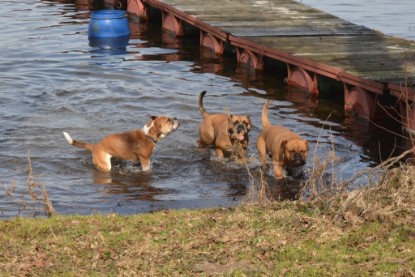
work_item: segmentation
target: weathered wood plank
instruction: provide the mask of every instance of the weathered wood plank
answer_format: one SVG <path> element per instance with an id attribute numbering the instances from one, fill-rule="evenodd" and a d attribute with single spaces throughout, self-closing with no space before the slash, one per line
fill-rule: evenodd
<path id="1" fill-rule="evenodd" d="M 395 82 L 406 77 L 415 77 L 415 42 L 389 37 L 382 36 L 378 34 L 354 37 L 344 36 L 304 37 L 285 37 L 281 38 L 271 37 L 255 37 L 250 39 L 256 42 L 291 54 L 295 56 L 305 58 L 337 68 L 341 69 L 360 77 L 382 82 L 391 81 Z"/>
<path id="2" fill-rule="evenodd" d="M 234 1 L 225 1 L 218 3 L 219 7 L 209 1 L 189 1 L 178 1 L 187 3 L 186 5 L 176 4 L 175 8 L 185 12 L 213 26 L 218 27 L 229 33 L 238 36 L 251 36 L 258 32 L 257 35 L 262 33 L 280 35 L 298 35 L 302 34 L 307 35 L 307 30 L 316 34 L 349 34 L 372 33 L 373 31 L 365 27 L 356 25 L 336 17 L 291 1 L 280 1 L 279 5 L 263 6 L 253 5 L 252 2 L 246 2 L 250 5 L 235 5 Z M 283 28 L 284 32 L 282 34 L 279 28 Z M 283 8 L 280 4 L 284 4 Z"/>

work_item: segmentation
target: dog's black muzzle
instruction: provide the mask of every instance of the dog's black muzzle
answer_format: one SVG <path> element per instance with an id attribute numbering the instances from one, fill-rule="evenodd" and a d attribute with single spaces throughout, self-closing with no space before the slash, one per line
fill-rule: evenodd
<path id="1" fill-rule="evenodd" d="M 306 162 L 305 161 L 300 153 L 295 153 L 293 157 L 292 164 L 295 166 L 301 166 L 305 165 Z"/>
<path id="2" fill-rule="evenodd" d="M 239 124 L 238 126 L 237 124 L 236 132 L 237 130 L 237 134 L 239 134 L 243 132 L 246 133 L 247 131 L 245 125 L 241 124 Z"/>

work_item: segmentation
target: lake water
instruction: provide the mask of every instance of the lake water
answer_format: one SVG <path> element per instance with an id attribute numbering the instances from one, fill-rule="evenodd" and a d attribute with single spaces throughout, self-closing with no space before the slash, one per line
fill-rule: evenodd
<path id="1" fill-rule="evenodd" d="M 393 1 L 383 0 L 367 0 L 369 1 L 351 0 L 346 1 L 344 0 L 299 0 L 298 2 L 303 3 L 318 9 L 322 10 L 359 25 L 363 25 L 372 29 L 377 30 L 389 35 L 415 40 L 415 2 L 410 0 L 397 0 Z"/>
<path id="2" fill-rule="evenodd" d="M 164 209 L 216 207 L 237 205 L 246 197 L 250 183 L 247 169 L 243 166 L 217 161 L 210 152 L 196 147 L 198 123 L 202 120 L 197 107 L 197 96 L 206 89 L 205 106 L 209 112 L 222 112 L 227 109 L 234 113 L 245 113 L 251 116 L 253 123 L 248 154 L 252 161 L 248 167 L 255 177 L 259 169 L 255 141 L 260 129 L 260 113 L 266 97 L 272 99 L 269 114 L 271 122 L 285 125 L 310 141 L 310 157 L 305 169 L 306 173 L 311 170 L 311 162 L 316 156 L 325 157 L 333 148 L 339 161 L 332 169 L 338 179 L 349 178 L 357 171 L 376 164 L 391 153 L 395 143 L 399 145 L 399 139 L 361 120 L 344 116 L 342 103 L 322 97 L 317 103 L 311 103 L 303 92 L 287 89 L 283 81 L 270 75 L 255 75 L 237 66 L 233 57 L 216 58 L 207 56 L 200 51 L 197 38 L 176 40 L 162 34 L 159 26 L 131 23 L 133 33 L 127 48 L 114 51 L 104 50 L 90 46 L 87 33 L 90 11 L 75 6 L 74 1 L 2 1 L 0 39 L 0 182 L 4 188 L 0 193 L 0 217 L 44 215 L 42 201 L 29 199 L 30 192 L 27 185 L 29 176 L 35 177 L 35 184 L 44 184 L 57 213 L 64 214 L 118 213 L 129 214 Z M 158 144 L 152 158 L 153 167 L 151 173 L 143 173 L 136 164 L 123 163 L 107 174 L 97 171 L 92 164 L 90 154 L 67 144 L 61 132 L 68 131 L 74 138 L 94 143 L 106 135 L 143 127 L 148 116 L 166 113 L 181 120 L 180 128 Z M 271 177 L 269 182 L 276 198 L 292 198 L 298 190 L 298 182 L 277 183 Z M 41 198 L 38 187 L 35 193 Z"/>

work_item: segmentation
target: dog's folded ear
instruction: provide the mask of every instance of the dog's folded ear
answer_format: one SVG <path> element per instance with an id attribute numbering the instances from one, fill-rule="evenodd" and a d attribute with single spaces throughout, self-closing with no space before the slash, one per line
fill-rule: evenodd
<path id="1" fill-rule="evenodd" d="M 248 122 L 245 122 L 244 120 L 244 124 L 245 124 L 248 131 L 250 131 L 252 123 L 251 124 L 251 120 L 249 116 L 250 115 L 245 116 L 247 117 Z"/>
<path id="2" fill-rule="evenodd" d="M 146 132 L 148 132 L 149 129 L 153 126 L 154 122 L 158 117 L 156 116 L 150 116 L 146 124 L 145 125 L 146 129 L 147 128 Z"/>
<path id="3" fill-rule="evenodd" d="M 283 161 L 284 158 L 285 148 L 288 141 L 287 140 L 283 140 L 281 143 L 280 147 L 279 158 L 280 161 Z"/>

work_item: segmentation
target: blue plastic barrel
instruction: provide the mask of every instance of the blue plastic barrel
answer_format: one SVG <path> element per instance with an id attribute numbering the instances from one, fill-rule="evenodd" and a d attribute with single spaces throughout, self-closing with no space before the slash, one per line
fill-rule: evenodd
<path id="1" fill-rule="evenodd" d="M 106 38 L 129 37 L 130 35 L 130 31 L 127 16 L 125 11 L 121 10 L 98 10 L 91 13 L 88 31 L 89 31 L 89 38 Z"/>

